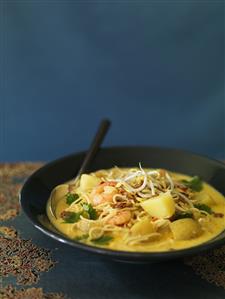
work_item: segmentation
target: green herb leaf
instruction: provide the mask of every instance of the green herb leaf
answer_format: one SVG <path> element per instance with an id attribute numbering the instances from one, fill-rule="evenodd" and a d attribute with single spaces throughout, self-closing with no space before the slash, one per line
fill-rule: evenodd
<path id="1" fill-rule="evenodd" d="M 94 243 L 98 245 L 108 245 L 111 240 L 113 240 L 113 237 L 111 236 L 106 235 L 104 236 L 103 234 L 103 236 L 97 239 L 91 241 Z"/>
<path id="2" fill-rule="evenodd" d="M 68 211 L 64 211 L 61 215 L 61 216 L 65 223 L 75 223 L 79 221 L 80 219 L 80 213 L 72 212 Z"/>
<path id="3" fill-rule="evenodd" d="M 74 240 L 79 241 L 87 239 L 89 235 L 87 234 L 83 234 L 85 235 L 78 236 L 74 238 Z"/>
<path id="4" fill-rule="evenodd" d="M 83 208 L 85 212 L 86 211 L 89 215 L 89 219 L 94 220 L 96 220 L 98 217 L 97 212 L 93 207 L 91 204 L 83 204 Z"/>
<path id="5" fill-rule="evenodd" d="M 66 196 L 66 203 L 69 205 L 78 200 L 79 199 L 79 195 L 77 194 L 68 193 Z"/>
<path id="6" fill-rule="evenodd" d="M 184 213 L 186 212 L 179 212 L 178 214 L 177 212 L 173 218 L 173 221 L 186 218 L 193 218 L 193 214 L 189 212 Z"/>
<path id="7" fill-rule="evenodd" d="M 202 181 L 198 176 L 194 176 L 191 180 L 187 181 L 188 180 L 182 180 L 182 183 L 186 186 L 192 189 L 193 190 L 198 192 L 202 190 L 203 186 L 202 185 Z"/>
<path id="8" fill-rule="evenodd" d="M 203 204 L 196 204 L 193 206 L 200 210 L 206 211 L 207 213 L 212 214 L 213 212 L 211 208 L 212 207 L 207 206 L 209 205 Z"/>

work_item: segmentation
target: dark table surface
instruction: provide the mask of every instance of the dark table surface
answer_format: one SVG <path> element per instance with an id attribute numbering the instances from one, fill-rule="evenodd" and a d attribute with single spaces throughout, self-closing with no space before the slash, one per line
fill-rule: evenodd
<path id="1" fill-rule="evenodd" d="M 52 298 L 58 298 L 56 293 L 62 293 L 67 297 L 72 299 L 101 298 L 108 299 L 112 298 L 125 299 L 143 298 L 156 299 L 174 299 L 178 298 L 189 299 L 197 299 L 201 298 L 208 299 L 221 299 L 225 298 L 225 289 L 208 282 L 195 273 L 192 267 L 179 260 L 154 264 L 133 264 L 108 260 L 99 257 L 88 253 L 81 252 L 57 241 L 51 239 L 39 231 L 32 225 L 24 214 L 22 213 L 12 220 L 0 222 L 0 225 L 13 226 L 18 231 L 21 238 L 26 240 L 31 239 L 33 244 L 51 250 L 51 258 L 57 262 L 48 272 L 41 272 L 39 281 L 34 285 L 27 287 L 43 288 L 45 293 L 55 292 Z M 2 282 L 2 288 L 6 285 L 11 284 L 17 288 L 24 287 L 16 284 L 15 276 L 3 277 Z M 225 269 L 221 269 L 221 273 L 225 281 Z"/>

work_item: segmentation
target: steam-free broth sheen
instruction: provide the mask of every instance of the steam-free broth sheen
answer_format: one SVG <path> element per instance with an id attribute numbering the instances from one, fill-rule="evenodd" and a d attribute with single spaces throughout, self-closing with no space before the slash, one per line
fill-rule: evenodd
<path id="1" fill-rule="evenodd" d="M 143 169 L 140 164 L 139 168 L 113 168 L 82 175 L 79 179 L 58 186 L 52 191 L 51 199 L 56 205 L 55 213 L 51 210 L 50 199 L 47 205 L 47 214 L 51 223 L 56 229 L 69 238 L 89 245 L 102 247 L 115 250 L 150 252 L 159 251 L 166 251 L 187 248 L 201 244 L 215 237 L 225 229 L 225 198 L 219 192 L 196 176 L 192 177 L 172 172 L 162 169 Z"/>

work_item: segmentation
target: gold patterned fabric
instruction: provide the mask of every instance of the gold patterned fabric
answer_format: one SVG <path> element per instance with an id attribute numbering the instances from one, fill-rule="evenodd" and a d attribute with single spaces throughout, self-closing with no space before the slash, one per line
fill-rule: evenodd
<path id="1" fill-rule="evenodd" d="M 20 299 L 24 298 L 29 299 L 60 299 L 64 298 L 64 294 L 52 293 L 44 293 L 42 288 L 29 287 L 23 288 L 26 286 L 35 285 L 40 279 L 41 272 L 47 272 L 56 264 L 52 259 L 50 250 L 38 246 L 33 244 L 32 240 L 26 240 L 21 238 L 15 227 L 7 225 L 6 223 L 18 216 L 20 212 L 20 208 L 18 200 L 18 193 L 23 183 L 28 176 L 42 165 L 41 163 L 20 163 L 16 164 L 0 164 L 0 299 Z M 4 278 L 11 277 L 15 277 L 17 285 L 25 286 L 22 288 L 18 288 L 14 286 L 4 284 Z"/>
<path id="2" fill-rule="evenodd" d="M 185 260 L 186 264 L 192 267 L 196 274 L 200 275 L 202 278 L 207 280 L 208 282 L 216 284 L 216 285 L 224 288 L 225 290 L 225 246 L 222 247 L 214 250 L 207 253 L 192 257 Z"/>
<path id="3" fill-rule="evenodd" d="M 43 288 L 37 288 L 17 289 L 15 288 L 11 285 L 9 285 L 5 287 L 1 289 L 0 288 L 0 293 L 1 299 L 63 299 L 64 297 L 62 294 L 50 293 L 45 294 L 42 289 Z"/>

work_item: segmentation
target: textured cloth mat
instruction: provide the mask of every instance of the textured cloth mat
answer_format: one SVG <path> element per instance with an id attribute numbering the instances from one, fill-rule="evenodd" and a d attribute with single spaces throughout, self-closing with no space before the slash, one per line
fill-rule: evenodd
<path id="1" fill-rule="evenodd" d="M 38 231 L 28 222 L 26 217 L 21 213 L 18 201 L 18 193 L 23 183 L 28 176 L 42 165 L 41 163 L 18 163 L 14 164 L 0 164 L 0 299 L 10 298 L 44 299 L 81 298 L 170 298 L 201 298 L 205 289 L 204 298 L 221 299 L 225 297 L 225 246 L 207 253 L 180 261 L 176 261 L 160 264 L 145 264 L 141 265 L 121 263 L 103 260 L 97 257 L 81 252 L 50 239 Z M 196 275 L 199 274 L 203 280 Z"/>

